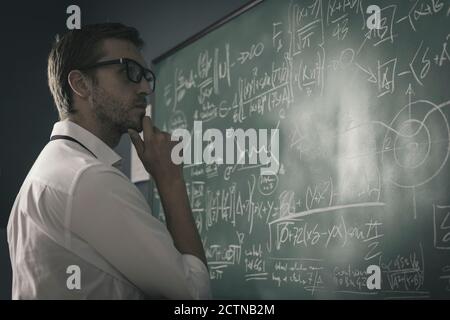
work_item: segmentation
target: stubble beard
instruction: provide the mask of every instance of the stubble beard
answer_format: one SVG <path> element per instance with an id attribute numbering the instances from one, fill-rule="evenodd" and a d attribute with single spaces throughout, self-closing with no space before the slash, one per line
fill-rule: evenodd
<path id="1" fill-rule="evenodd" d="M 141 132 L 141 123 L 138 123 L 132 118 L 130 113 L 131 109 L 126 103 L 115 98 L 103 89 L 97 86 L 93 86 L 92 104 L 94 113 L 99 123 L 104 127 L 110 128 L 121 135 L 126 133 L 129 128 L 131 128 Z"/>

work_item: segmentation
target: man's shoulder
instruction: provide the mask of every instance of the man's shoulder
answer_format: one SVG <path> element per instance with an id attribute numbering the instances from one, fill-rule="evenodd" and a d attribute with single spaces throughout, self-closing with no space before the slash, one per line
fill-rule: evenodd
<path id="1" fill-rule="evenodd" d="M 106 175 L 121 176 L 125 177 L 118 169 L 106 164 L 95 158 L 87 154 L 82 150 L 76 150 L 59 145 L 51 144 L 46 145 L 36 160 L 26 179 L 31 183 L 36 182 L 65 193 L 70 194 L 73 190 L 76 184 L 82 179 L 100 179 Z"/>

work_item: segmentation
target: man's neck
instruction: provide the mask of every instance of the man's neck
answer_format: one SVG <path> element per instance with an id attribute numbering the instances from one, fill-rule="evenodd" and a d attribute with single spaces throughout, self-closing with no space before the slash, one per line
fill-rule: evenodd
<path id="1" fill-rule="evenodd" d="M 73 122 L 87 130 L 99 138 L 111 148 L 115 148 L 118 144 L 120 140 L 121 135 L 115 127 L 103 124 L 99 121 L 93 117 L 84 117 L 80 114 L 77 113 L 68 117 L 68 121 L 69 120 Z"/>

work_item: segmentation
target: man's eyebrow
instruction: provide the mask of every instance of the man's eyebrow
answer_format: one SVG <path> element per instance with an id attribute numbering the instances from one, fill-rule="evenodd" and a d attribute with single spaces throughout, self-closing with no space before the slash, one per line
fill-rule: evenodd
<path id="1" fill-rule="evenodd" d="M 137 63 L 141 66 L 145 68 L 146 69 L 150 69 L 150 67 L 148 66 L 146 61 L 144 59 L 143 62 L 141 62 L 136 59 L 132 58 L 124 57 L 125 58 L 133 61 Z"/>
<path id="2" fill-rule="evenodd" d="M 138 61 L 133 59 L 131 59 L 135 61 L 140 65 L 146 69 L 150 69 L 150 68 L 147 64 L 146 62 L 142 63 L 141 63 Z"/>

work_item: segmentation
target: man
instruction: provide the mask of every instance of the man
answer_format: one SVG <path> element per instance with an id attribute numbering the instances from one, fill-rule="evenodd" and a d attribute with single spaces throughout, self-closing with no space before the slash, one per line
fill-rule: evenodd
<path id="1" fill-rule="evenodd" d="M 79 30 L 71 30 L 55 43 L 49 56 L 48 67 L 49 86 L 60 116 L 60 121 L 54 125 L 50 141 L 41 152 L 25 180 L 14 203 L 8 225 L 8 239 L 13 272 L 12 299 L 141 299 L 145 298 L 168 299 L 201 299 L 210 297 L 209 278 L 204 251 L 191 213 L 181 167 L 172 163 L 170 155 L 174 142 L 170 142 L 170 136 L 153 126 L 150 118 L 145 116 L 146 97 L 153 92 L 155 79 L 140 52 L 143 44 L 136 29 L 113 23 L 86 26 Z M 128 132 L 144 166 L 152 176 L 157 186 L 165 212 L 167 227 L 151 215 L 149 206 L 139 191 L 118 168 L 121 159 L 113 150 L 122 135 Z M 143 130 L 144 141 L 138 135 Z"/>

